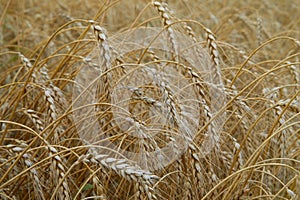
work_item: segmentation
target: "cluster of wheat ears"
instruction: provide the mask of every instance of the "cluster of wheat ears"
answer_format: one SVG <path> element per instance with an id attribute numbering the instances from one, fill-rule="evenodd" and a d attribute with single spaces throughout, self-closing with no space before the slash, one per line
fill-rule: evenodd
<path id="1" fill-rule="evenodd" d="M 205 199 L 300 199 L 300 29 L 300 9 L 296 1 L 287 3 L 276 1 L 168 1 L 92 1 L 43 1 L 1 1 L 0 10 L 0 199 Z"/>

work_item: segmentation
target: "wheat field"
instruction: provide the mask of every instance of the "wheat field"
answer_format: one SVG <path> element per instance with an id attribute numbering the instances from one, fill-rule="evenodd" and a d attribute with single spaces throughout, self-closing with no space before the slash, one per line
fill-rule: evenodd
<path id="1" fill-rule="evenodd" d="M 0 189 L 0 199 L 100 199 L 104 200 L 151 199 L 163 200 L 232 199 L 300 199 L 300 10 L 299 1 L 254 0 L 250 1 L 226 0 L 222 1 L 178 0 L 161 1 L 139 0 L 76 0 L 70 1 L 0 0 Z"/>

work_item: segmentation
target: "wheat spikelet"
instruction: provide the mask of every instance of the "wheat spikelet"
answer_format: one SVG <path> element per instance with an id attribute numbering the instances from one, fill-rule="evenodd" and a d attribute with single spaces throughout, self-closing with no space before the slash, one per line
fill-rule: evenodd
<path id="1" fill-rule="evenodd" d="M 209 28 L 203 27 L 204 31 L 205 29 L 207 46 L 208 48 L 210 57 L 213 64 L 212 67 L 212 72 L 211 77 L 212 75 L 211 82 L 214 84 L 212 89 L 211 90 L 212 93 L 219 92 L 219 94 L 216 94 L 215 100 L 216 99 L 221 99 L 220 101 L 212 102 L 212 104 L 216 104 L 221 103 L 221 105 L 217 105 L 221 107 L 222 107 L 224 103 L 222 100 L 224 97 L 222 94 L 223 91 L 224 93 L 225 88 L 222 81 L 222 76 L 221 72 L 220 59 L 218 48 L 215 36 Z M 216 110 L 213 110 L 213 112 L 216 112 Z M 224 115 L 219 117 L 224 117 Z M 219 126 L 221 125 L 219 124 L 218 124 Z"/>
<path id="2" fill-rule="evenodd" d="M 63 110 L 66 103 L 66 100 L 62 91 L 59 87 L 55 86 L 55 85 L 51 79 L 48 74 L 48 70 L 46 65 L 44 65 L 40 68 L 39 73 L 40 74 L 42 75 L 37 77 L 41 80 L 39 82 L 45 87 L 49 87 L 53 92 L 54 93 L 53 96 L 55 102 L 60 104 L 62 107 Z"/>
<path id="3" fill-rule="evenodd" d="M 192 27 L 187 24 L 186 22 L 182 22 L 183 27 L 186 32 L 193 41 L 195 43 L 199 42 L 198 41 L 196 38 L 195 33 L 192 28 Z"/>
<path id="4" fill-rule="evenodd" d="M 123 159 L 118 159 L 110 157 L 107 155 L 101 154 L 97 154 L 97 150 L 93 153 L 85 155 L 83 161 L 89 161 L 96 164 L 100 165 L 106 169 L 108 170 L 112 170 L 118 174 L 120 176 L 134 183 L 138 186 L 137 196 L 145 196 L 149 199 L 157 199 L 153 186 L 157 181 L 160 178 L 148 171 L 142 170 L 140 167 L 130 164 L 127 160 Z"/>
<path id="5" fill-rule="evenodd" d="M 61 184 L 59 190 L 59 195 L 58 193 L 59 198 L 64 199 L 70 199 L 70 193 L 67 181 L 64 174 L 65 174 L 65 170 L 63 162 L 61 158 L 58 154 L 58 153 L 57 149 L 53 147 L 46 141 L 46 148 L 52 161 L 50 165 L 52 180 L 54 185 L 61 182 Z M 43 122 L 35 112 L 36 111 L 30 110 L 25 110 L 26 113 L 30 118 L 36 127 L 40 132 L 43 132 L 44 130 Z M 56 154 L 58 155 L 53 155 Z"/>
<path id="6" fill-rule="evenodd" d="M 232 137 L 232 138 L 234 145 L 235 149 L 234 150 L 234 154 L 239 151 L 238 156 L 238 162 L 239 166 L 237 166 L 237 169 L 241 168 L 244 164 L 243 153 L 244 152 L 240 151 L 241 146 L 240 145 L 234 137 Z"/>
<path id="7" fill-rule="evenodd" d="M 155 82 L 160 89 L 161 87 L 161 92 L 162 92 L 164 96 L 163 97 L 166 107 L 167 105 L 168 111 L 171 114 L 167 113 L 167 118 L 169 118 L 170 122 L 177 126 L 179 125 L 179 115 L 176 107 L 176 103 L 175 98 L 173 94 L 174 93 L 171 89 L 162 79 L 159 75 L 155 74 L 153 74 Z M 180 113 L 180 110 L 179 111 Z"/>
<path id="8" fill-rule="evenodd" d="M 34 192 L 35 196 L 35 199 L 41 200 L 45 199 L 43 191 L 41 182 L 37 170 L 34 168 L 32 168 L 33 163 L 32 160 L 33 160 L 31 154 L 28 152 L 24 153 L 23 152 L 22 158 L 26 167 L 31 168 L 29 171 L 29 174 L 32 179 L 33 183 Z M 17 145 L 11 144 L 9 144 L 5 146 L 11 154 L 18 154 L 24 151 L 28 146 L 27 144 L 21 141 L 15 140 L 18 144 Z"/>
<path id="9" fill-rule="evenodd" d="M 52 158 L 52 162 L 50 166 L 50 168 L 53 173 L 51 173 L 53 184 L 61 183 L 58 186 L 57 184 L 58 189 L 58 193 L 56 194 L 52 194 L 57 197 L 55 198 L 67 200 L 71 199 L 70 194 L 68 183 L 65 176 L 65 169 L 63 161 L 59 155 L 57 149 L 52 146 L 50 146 L 49 143 L 46 147 L 47 151 L 49 152 L 49 156 Z"/>
<path id="10" fill-rule="evenodd" d="M 157 1 L 153 1 L 152 4 L 157 10 L 159 13 L 161 17 L 163 24 L 167 31 L 168 37 L 169 40 L 171 45 L 171 49 L 172 49 L 175 56 L 175 60 L 178 53 L 178 48 L 176 42 L 173 28 L 170 26 L 172 23 L 172 21 L 169 10 L 166 3 L 161 3 Z"/>
<path id="11" fill-rule="evenodd" d="M 57 117 L 57 110 L 58 110 L 55 102 L 62 102 L 62 105 L 65 101 L 63 95 L 60 89 L 54 85 L 52 81 L 50 79 L 49 75 L 48 75 L 46 66 L 44 66 L 38 71 L 34 69 L 32 69 L 33 67 L 28 58 L 26 58 L 23 54 L 19 53 L 19 55 L 23 64 L 27 69 L 28 71 L 33 70 L 31 73 L 31 77 L 33 82 L 41 85 L 43 89 L 45 101 L 46 101 L 48 118 L 47 123 L 49 124 L 56 121 Z M 55 141 L 59 141 L 59 132 L 56 128 L 55 131 L 54 135 Z M 36 115 L 32 115 L 32 119 L 34 123 L 39 123 L 42 121 L 37 121 Z M 38 129 L 40 129 L 41 124 L 36 124 Z M 29 114 L 31 114 L 30 112 L 29 110 Z"/>
<path id="12" fill-rule="evenodd" d="M 261 45 L 263 40 L 262 31 L 263 27 L 262 22 L 262 18 L 258 16 L 257 19 L 257 25 L 256 23 L 257 27 L 257 43 L 259 47 Z"/>
<path id="13" fill-rule="evenodd" d="M 33 82 L 38 82 L 36 81 L 37 77 L 35 70 L 36 69 L 33 69 L 33 66 L 28 58 L 27 58 L 22 54 L 20 52 L 18 53 L 20 58 L 23 65 L 28 71 L 33 70 L 32 72 L 31 73 L 31 77 Z"/>
<path id="14" fill-rule="evenodd" d="M 103 86 L 101 85 L 98 90 L 99 90 L 100 100 L 101 103 L 111 102 L 111 98 L 110 94 L 113 87 L 112 82 L 112 75 L 110 71 L 111 67 L 111 49 L 107 40 L 107 36 L 105 32 L 104 28 L 98 25 L 92 25 L 93 30 L 97 40 L 99 53 L 99 56 L 101 56 L 104 62 L 103 63 L 99 63 L 101 72 L 103 75 L 101 76 L 102 80 Z M 101 105 L 99 110 L 105 112 L 105 117 L 102 119 L 109 123 L 105 124 L 107 125 L 102 125 L 104 129 L 109 129 L 110 126 L 112 126 L 110 123 L 112 116 L 111 111 L 110 113 L 111 107 L 112 106 L 105 106 Z M 105 122 L 100 122 L 103 123 Z"/>
<path id="15" fill-rule="evenodd" d="M 64 177 L 65 171 L 65 170 L 62 159 L 61 158 L 57 153 L 59 152 L 47 142 L 46 144 L 46 148 L 52 161 L 50 166 L 52 179 L 54 184 L 62 182 L 59 191 L 59 196 L 63 199 L 70 199 L 68 184 L 66 178 Z M 43 122 L 33 110 L 26 110 L 26 112 L 39 131 L 42 132 L 44 131 Z M 57 155 L 54 156 L 54 154 L 57 154 Z"/>
<path id="16" fill-rule="evenodd" d="M 56 109 L 56 107 L 54 99 L 54 94 L 53 90 L 52 90 L 48 88 L 44 88 L 44 93 L 47 105 L 48 105 L 48 109 L 47 112 L 49 117 L 51 118 L 49 120 L 51 124 L 51 122 L 55 122 L 57 118 Z M 57 137 L 56 139 L 58 139 Z"/>
<path id="17" fill-rule="evenodd" d="M 57 110 L 54 98 L 55 95 L 53 90 L 49 88 L 45 87 L 47 88 L 44 88 L 44 97 L 46 102 L 47 108 L 47 116 L 49 117 L 48 120 L 48 124 L 50 124 L 54 122 L 56 122 L 57 118 Z M 53 139 L 54 137 L 54 142 L 57 143 L 60 139 L 59 132 L 58 128 L 55 128 L 54 130 Z"/>
<path id="18" fill-rule="evenodd" d="M 206 28 L 204 28 L 204 29 L 206 33 L 206 38 L 208 47 L 212 62 L 213 62 L 214 66 L 217 70 L 214 70 L 214 72 L 215 76 L 219 75 L 219 77 L 221 77 L 219 73 L 220 73 L 220 63 L 219 52 L 217 48 L 217 45 L 215 37 L 210 29 Z"/>
<path id="19" fill-rule="evenodd" d="M 287 69 L 289 69 L 292 76 L 295 82 L 295 83 L 299 85 L 300 83 L 300 72 L 299 67 L 297 68 L 295 64 L 294 64 L 289 61 L 287 61 L 287 65 L 288 64 L 291 66 Z M 298 96 L 297 95 L 296 100 L 298 103 L 299 106 L 300 104 L 300 97 Z M 300 88 L 300 86 L 296 86 L 296 90 Z M 299 63 L 299 59 L 297 59 L 298 64 Z"/>
<path id="20" fill-rule="evenodd" d="M 192 166 L 192 178 L 191 176 L 192 185 L 193 187 L 189 186 L 191 187 L 190 192 L 191 197 L 199 196 L 201 194 L 201 190 L 203 189 L 201 186 L 203 186 L 204 182 L 203 178 L 203 168 L 199 158 L 199 151 L 196 146 L 192 143 L 189 144 L 188 153 L 189 157 L 187 158 L 190 163 L 190 166 Z M 199 184 L 200 188 L 194 186 Z"/>
<path id="21" fill-rule="evenodd" d="M 42 66 L 44 67 L 41 67 L 37 74 L 38 74 L 39 83 L 43 86 L 44 93 L 44 97 L 46 102 L 47 108 L 48 119 L 47 123 L 50 124 L 56 121 L 60 113 L 59 110 L 65 110 L 64 109 L 66 102 L 66 100 L 61 90 L 61 89 L 54 85 L 53 81 L 50 78 L 48 74 L 48 70 L 46 65 Z M 60 135 L 64 130 L 62 126 L 58 125 L 59 126 L 54 129 L 54 141 L 57 142 L 60 140 Z M 59 108 L 60 105 L 60 109 Z"/>
<path id="22" fill-rule="evenodd" d="M 97 40 L 99 45 L 100 55 L 103 56 L 104 60 L 103 68 L 103 72 L 105 72 L 111 68 L 111 54 L 110 47 L 107 40 L 107 36 L 105 32 L 104 28 L 98 25 L 93 25 L 92 27 Z"/>
<path id="23" fill-rule="evenodd" d="M 30 118 L 34 124 L 36 128 L 39 132 L 43 132 L 44 130 L 44 123 L 40 117 L 38 116 L 36 111 L 29 109 L 24 111 Z"/>

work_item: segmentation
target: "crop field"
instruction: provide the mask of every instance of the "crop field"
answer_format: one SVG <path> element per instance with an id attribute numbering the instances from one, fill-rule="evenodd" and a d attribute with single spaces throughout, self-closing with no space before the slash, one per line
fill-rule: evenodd
<path id="1" fill-rule="evenodd" d="M 0 0 L 0 199 L 9 200 L 29 199 L 46 200 L 58 199 L 143 200 L 247 200 L 262 199 L 267 200 L 300 199 L 300 0 L 279 1 L 275 0 L 211 0 L 156 0 L 56 0 Z"/>

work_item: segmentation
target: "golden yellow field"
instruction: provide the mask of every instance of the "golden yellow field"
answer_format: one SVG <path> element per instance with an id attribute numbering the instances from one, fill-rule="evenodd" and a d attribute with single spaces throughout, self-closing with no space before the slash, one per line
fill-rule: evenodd
<path id="1" fill-rule="evenodd" d="M 298 0 L 281 1 L 273 0 L 253 1 L 223 0 L 177 0 L 154 1 L 146 0 L 74 0 L 70 1 L 0 0 L 0 199 L 104 199 L 108 200 L 151 199 L 163 200 L 234 199 L 300 199 L 300 8 Z"/>

